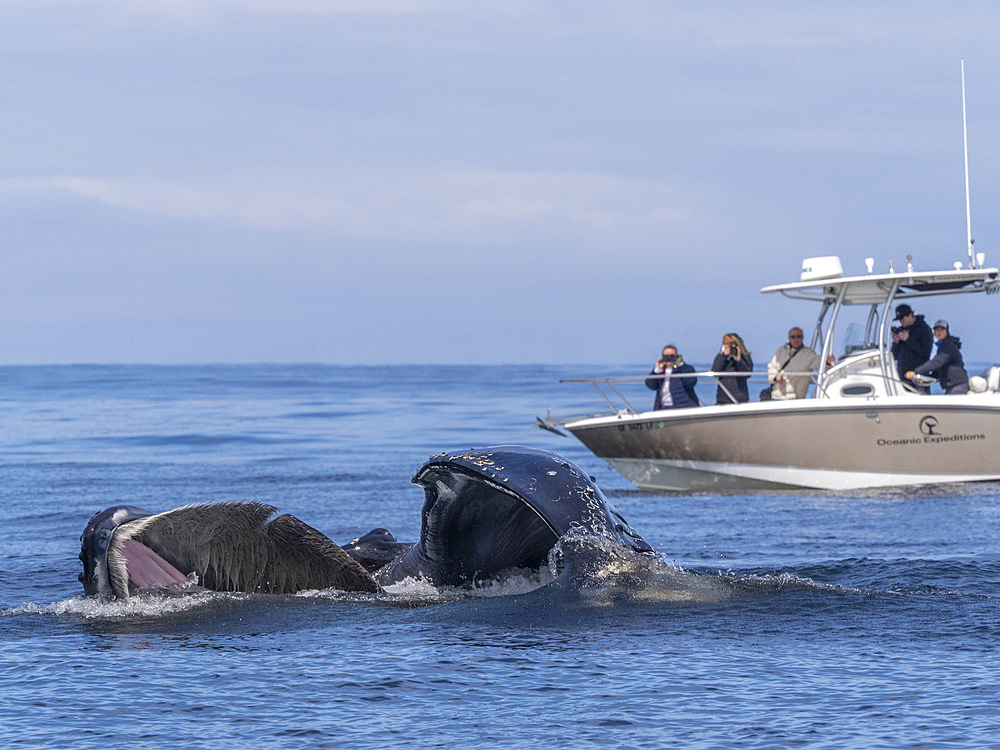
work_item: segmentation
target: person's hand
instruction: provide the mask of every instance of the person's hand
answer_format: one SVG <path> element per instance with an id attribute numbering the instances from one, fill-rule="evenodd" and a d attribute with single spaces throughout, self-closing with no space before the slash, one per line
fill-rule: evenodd
<path id="1" fill-rule="evenodd" d="M 776 374 L 774 378 L 774 382 L 779 383 L 784 382 L 785 379 L 783 375 L 779 373 L 780 374 Z"/>
<path id="2" fill-rule="evenodd" d="M 898 337 L 901 341 L 907 341 L 909 337 L 909 330 L 904 329 L 899 332 Z"/>
<path id="3" fill-rule="evenodd" d="M 913 379 L 915 375 L 915 371 L 908 371 L 905 375 L 906 379 L 911 380 Z"/>

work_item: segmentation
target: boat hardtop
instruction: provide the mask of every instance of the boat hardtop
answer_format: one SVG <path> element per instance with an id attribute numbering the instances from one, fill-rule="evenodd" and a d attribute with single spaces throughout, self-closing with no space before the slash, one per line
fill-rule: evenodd
<path id="1" fill-rule="evenodd" d="M 957 268 L 937 271 L 917 271 L 912 268 L 912 260 L 908 261 L 909 269 L 900 273 L 893 270 L 880 274 L 870 273 L 857 276 L 843 276 L 839 256 L 826 256 L 818 258 L 808 258 L 803 261 L 803 269 L 799 281 L 763 287 L 761 293 L 779 293 L 792 299 L 836 301 L 839 297 L 845 305 L 878 304 L 889 301 L 944 294 L 979 292 L 994 293 L 1000 290 L 1000 271 L 996 268 L 964 268 L 956 261 Z"/>

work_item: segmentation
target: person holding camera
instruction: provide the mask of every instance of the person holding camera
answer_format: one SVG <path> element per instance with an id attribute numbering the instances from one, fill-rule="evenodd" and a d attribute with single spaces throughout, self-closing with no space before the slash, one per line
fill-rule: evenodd
<path id="1" fill-rule="evenodd" d="M 735 333 L 725 333 L 721 350 L 715 357 L 711 368 L 713 372 L 751 372 L 753 368 L 751 356 L 740 336 Z M 748 377 L 719 377 L 716 398 L 716 404 L 724 404 L 749 402 L 748 383 Z"/>
<path id="2" fill-rule="evenodd" d="M 788 400 L 806 397 L 811 380 L 808 375 L 786 375 L 784 371 L 795 372 L 810 372 L 820 365 L 821 357 L 810 347 L 804 345 L 804 336 L 802 328 L 794 327 L 788 331 L 789 342 L 778 349 L 768 366 L 768 378 L 771 385 L 771 397 L 776 400 Z M 832 365 L 832 356 L 827 362 Z"/>
<path id="3" fill-rule="evenodd" d="M 947 321 L 938 319 L 933 326 L 933 334 L 937 340 L 938 351 L 934 358 L 906 373 L 906 378 L 912 380 L 915 374 L 932 376 L 937 378 L 938 382 L 947 394 L 964 394 L 969 392 L 968 374 L 964 368 L 964 362 L 960 352 L 961 342 L 959 338 L 951 335 Z"/>
<path id="4" fill-rule="evenodd" d="M 899 325 L 891 327 L 892 341 L 891 351 L 896 361 L 897 371 L 901 379 L 910 383 L 911 387 L 921 392 L 929 394 L 931 388 L 914 386 L 906 373 L 911 373 L 930 359 L 934 338 L 931 328 L 925 321 L 923 315 L 915 315 L 911 307 L 905 303 L 897 306 L 895 319 Z"/>
<path id="5" fill-rule="evenodd" d="M 670 377 L 676 375 L 696 372 L 692 366 L 684 363 L 683 358 L 672 343 L 663 347 L 661 356 L 656 362 L 650 376 L 645 382 L 646 386 L 656 392 L 653 409 L 656 410 L 700 406 L 695 391 L 696 377 Z"/>

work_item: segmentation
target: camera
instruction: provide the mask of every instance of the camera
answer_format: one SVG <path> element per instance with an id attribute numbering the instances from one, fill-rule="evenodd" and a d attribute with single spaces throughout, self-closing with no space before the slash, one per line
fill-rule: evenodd
<path id="1" fill-rule="evenodd" d="M 890 329 L 893 335 L 894 334 L 898 334 L 903 330 L 903 326 L 891 326 Z"/>

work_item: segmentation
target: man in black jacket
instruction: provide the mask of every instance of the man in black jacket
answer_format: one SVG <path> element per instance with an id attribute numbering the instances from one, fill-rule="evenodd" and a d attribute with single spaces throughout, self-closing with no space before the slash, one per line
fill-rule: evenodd
<path id="1" fill-rule="evenodd" d="M 911 307 L 904 303 L 897 306 L 895 319 L 900 325 L 892 327 L 892 336 L 893 342 L 891 350 L 896 361 L 897 371 L 901 379 L 909 380 L 906 375 L 930 359 L 934 338 L 931 329 L 925 321 L 923 315 L 915 315 Z M 930 387 L 916 388 L 925 393 L 930 393 Z"/>

